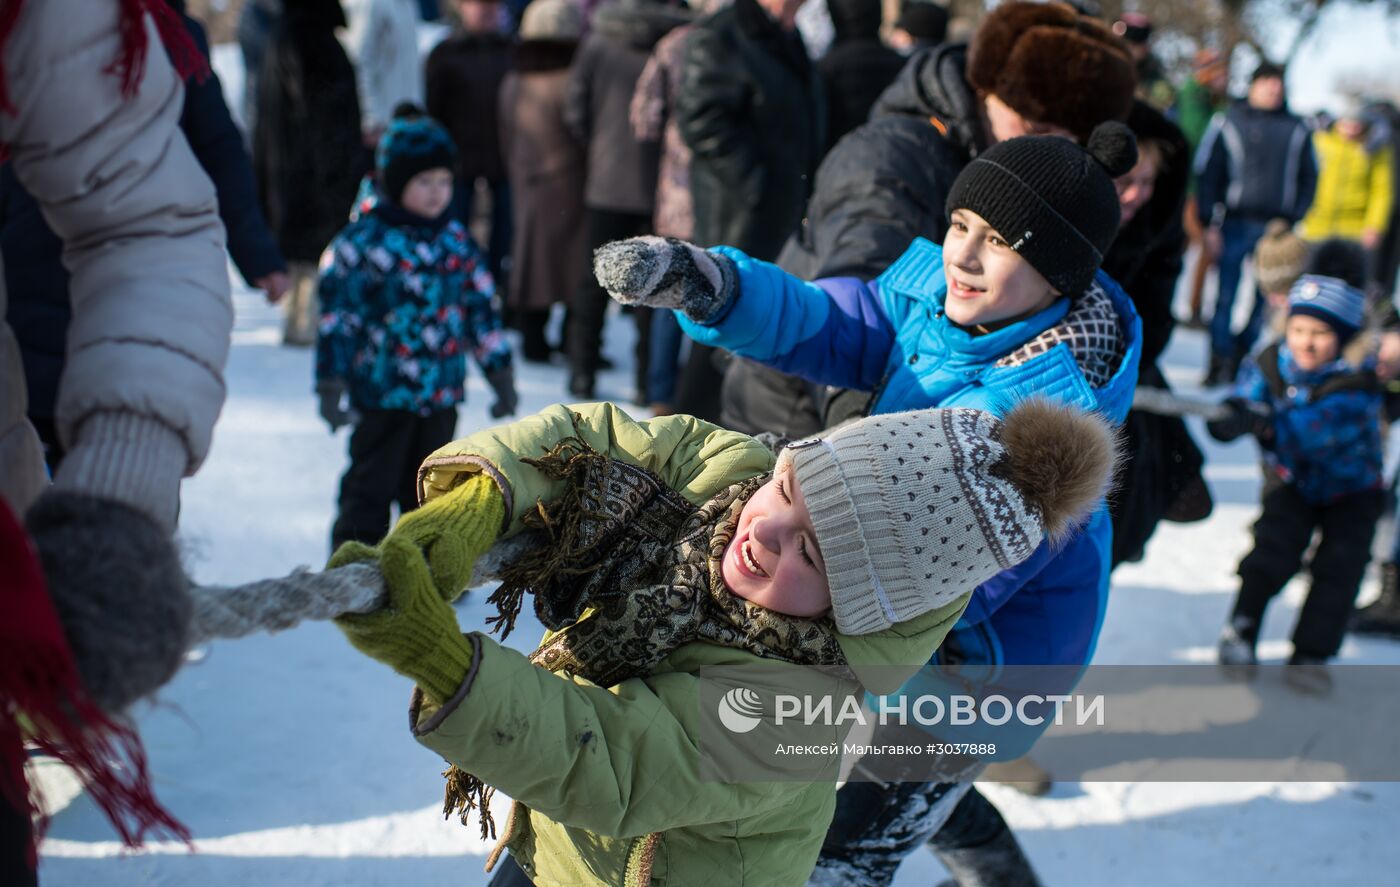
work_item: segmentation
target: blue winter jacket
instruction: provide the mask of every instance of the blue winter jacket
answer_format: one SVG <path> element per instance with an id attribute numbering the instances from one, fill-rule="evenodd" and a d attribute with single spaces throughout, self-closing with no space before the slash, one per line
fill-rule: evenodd
<path id="1" fill-rule="evenodd" d="M 1272 111 L 1253 108 L 1244 101 L 1237 101 L 1222 113 L 1215 115 L 1202 139 L 1195 160 L 1198 217 L 1204 225 L 1218 222 L 1226 216 L 1264 222 L 1280 216 L 1295 224 L 1305 215 L 1313 200 L 1318 174 L 1311 134 L 1304 121 L 1284 108 Z"/>
<path id="2" fill-rule="evenodd" d="M 1140 360 L 1141 323 L 1127 295 L 1101 271 L 1096 277 L 1116 308 L 1126 352 L 1108 383 L 1097 390 L 1086 381 L 1068 347 L 1061 344 L 1018 366 L 995 367 L 995 362 L 1064 319 L 1070 302 L 1063 298 L 1037 314 L 986 335 L 972 336 L 948 320 L 943 309 L 946 293 L 941 247 L 920 238 L 889 268 L 870 284 L 849 277 L 806 282 L 726 246 L 714 250 L 736 261 L 740 293 L 712 324 L 700 325 L 677 313 L 684 328 L 696 341 L 725 348 L 778 369 L 825 384 L 877 392 L 870 412 L 878 414 L 928 407 L 975 407 L 999 414 L 1029 395 L 1046 396 L 1104 414 L 1120 424 L 1130 408 Z M 987 665 L 1085 665 L 1091 658 L 1106 607 L 1111 553 L 1111 525 L 1102 506 L 1079 533 L 1057 551 L 1044 544 L 1026 561 L 980 585 L 945 647 L 957 650 L 962 661 Z M 932 675 L 920 673 L 903 692 L 928 684 Z"/>
<path id="3" fill-rule="evenodd" d="M 1308 373 L 1297 366 L 1285 342 L 1261 351 L 1257 361 L 1271 361 L 1277 368 L 1272 382 L 1254 358 L 1243 364 L 1232 395 L 1271 407 L 1273 439 L 1263 450 L 1264 466 L 1285 482 L 1295 485 L 1304 499 L 1313 504 L 1327 504 L 1349 495 L 1383 487 L 1382 392 L 1374 380 L 1372 359 L 1359 369 L 1341 358 Z"/>

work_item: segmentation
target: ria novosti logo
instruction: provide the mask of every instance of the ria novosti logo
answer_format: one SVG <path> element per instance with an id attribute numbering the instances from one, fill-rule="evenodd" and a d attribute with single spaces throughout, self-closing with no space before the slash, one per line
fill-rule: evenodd
<path id="1" fill-rule="evenodd" d="M 838 698 L 828 695 L 779 695 L 774 696 L 773 723 L 780 727 L 791 720 L 807 725 L 844 726 L 850 724 L 870 725 L 872 718 L 876 725 L 964 726 L 983 725 L 998 727 L 1013 721 L 1023 725 L 1038 726 L 1050 721 L 1058 726 L 1073 722 L 1077 727 L 1092 723 L 1105 726 L 1105 698 L 1102 694 L 1091 696 L 1064 694 L 1025 694 L 1012 698 L 997 694 L 983 697 L 967 694 L 880 697 L 874 711 L 863 709 L 860 698 L 850 694 Z M 721 723 L 732 733 L 745 734 L 755 729 L 764 718 L 765 712 L 760 695 L 752 689 L 739 687 L 728 690 L 721 698 L 717 707 Z"/>
<path id="2" fill-rule="evenodd" d="M 757 727 L 761 720 L 763 708 L 759 694 L 749 688 L 734 688 L 725 693 L 718 705 L 718 714 L 722 724 L 730 731 L 737 734 L 748 733 Z"/>

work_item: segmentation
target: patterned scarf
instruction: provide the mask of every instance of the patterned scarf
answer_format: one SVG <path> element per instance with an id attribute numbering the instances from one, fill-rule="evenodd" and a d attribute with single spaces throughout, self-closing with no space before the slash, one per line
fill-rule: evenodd
<path id="1" fill-rule="evenodd" d="M 995 366 L 1016 366 L 1026 363 L 1061 343 L 1069 345 L 1077 365 L 1092 388 L 1101 388 L 1109 382 L 1119 367 L 1126 350 L 1117 312 L 1110 297 L 1099 283 L 1095 282 L 1073 302 L 1065 317 L 1058 323 L 999 360 Z"/>
<path id="2" fill-rule="evenodd" d="M 747 651 L 759 657 L 815 666 L 843 666 L 845 662 L 829 619 L 810 620 L 782 615 L 739 598 L 725 587 L 721 574 L 722 555 L 734 536 L 744 503 L 768 479 L 766 475 L 733 484 L 700 506 L 694 506 L 647 470 L 600 455 L 579 438 L 568 438 L 539 460 L 525 460 L 550 477 L 569 480 L 568 492 L 554 503 L 540 506 L 524 523 L 541 532 L 547 543 L 530 549 L 501 571 L 502 583 L 489 599 L 501 613 L 490 621 L 508 635 L 526 593 L 532 596 L 538 618 L 554 632 L 529 656 L 533 663 L 552 672 L 579 676 L 604 687 L 650 673 L 670 653 L 687 643 L 699 641 Z M 464 825 L 473 809 L 480 810 L 483 839 L 496 833 L 487 807 L 494 790 L 454 766 L 446 772 L 445 816 L 457 810 Z"/>

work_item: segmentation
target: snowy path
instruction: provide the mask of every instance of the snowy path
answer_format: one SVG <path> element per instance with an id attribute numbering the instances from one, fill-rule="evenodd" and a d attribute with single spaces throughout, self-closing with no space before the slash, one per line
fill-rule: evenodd
<path id="1" fill-rule="evenodd" d="M 411 740 L 406 727 L 407 682 L 353 651 L 332 626 L 314 624 L 278 636 L 214 643 L 203 660 L 187 667 L 140 718 L 160 796 L 196 834 L 197 854 L 165 843 L 140 854 L 123 854 L 98 810 L 84 797 L 56 817 L 43 850 L 41 880 L 51 887 L 74 885 L 479 885 L 485 848 L 470 830 L 440 816 L 441 761 Z M 995 785 L 986 790 L 1007 815 L 1049 885 L 1292 885 L 1376 883 L 1400 868 L 1400 845 L 1392 838 L 1400 784 L 1063 784 L 1046 799 L 1030 799 Z M 181 530 L 195 578 L 201 582 L 237 583 L 323 562 L 347 433 L 331 436 L 315 414 L 309 351 L 280 348 L 277 312 L 242 292 L 229 375 L 230 393 L 207 465 L 185 488 Z M 1211 447 L 1209 474 L 1219 505 L 1207 524 L 1162 526 L 1144 562 L 1119 570 L 1097 660 L 1108 664 L 1207 661 L 1233 589 L 1231 570 L 1246 546 L 1257 486 L 1251 446 Z M 565 386 L 562 368 L 523 365 L 519 376 L 523 410 L 534 411 L 557 399 Z M 1300 589 L 1296 584 L 1270 613 L 1263 654 L 1282 656 Z M 1169 363 L 1174 378 L 1195 380 L 1203 339 L 1198 334 L 1179 332 Z M 1400 645 L 1352 639 L 1342 652 L 1345 661 L 1400 664 Z M 473 372 L 459 433 L 485 426 L 489 393 Z M 897 885 L 936 884 L 942 867 L 922 851 L 901 870 Z M 631 324 L 611 322 L 607 352 L 623 367 L 630 365 Z M 602 376 L 599 395 L 619 397 L 628 390 L 628 371 L 622 368 Z M 464 626 L 480 626 L 486 612 L 476 594 L 458 612 Z M 538 625 L 523 623 L 511 640 L 524 647 L 538 637 Z"/>

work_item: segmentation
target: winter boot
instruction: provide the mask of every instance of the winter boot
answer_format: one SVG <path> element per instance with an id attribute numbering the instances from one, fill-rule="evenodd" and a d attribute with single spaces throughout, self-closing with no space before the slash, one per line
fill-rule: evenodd
<path id="1" fill-rule="evenodd" d="M 1258 662 L 1255 647 L 1257 628 L 1248 619 L 1236 618 L 1223 629 L 1218 645 L 1218 662 L 1223 672 L 1232 679 L 1243 680 L 1251 679 L 1257 674 Z"/>
<path id="2" fill-rule="evenodd" d="M 1301 693 L 1314 696 L 1329 696 L 1333 688 L 1333 679 L 1327 666 L 1327 658 L 1301 654 L 1295 651 L 1290 658 L 1284 673 L 1284 680 L 1287 685 Z"/>
<path id="3" fill-rule="evenodd" d="M 1003 826 L 992 840 L 975 847 L 952 849 L 933 848 L 937 856 L 953 877 L 951 881 L 946 882 L 941 887 L 1041 887 L 1041 883 L 1010 829 Z"/>
<path id="4" fill-rule="evenodd" d="M 1200 385 L 1206 388 L 1216 387 L 1225 384 L 1229 381 L 1229 361 L 1225 358 L 1219 357 L 1212 351 L 1206 373 Z"/>
<path id="5" fill-rule="evenodd" d="M 1381 564 L 1381 593 L 1377 600 L 1355 612 L 1351 631 L 1360 635 L 1368 635 L 1400 639 L 1400 565 L 1393 563 Z"/>

